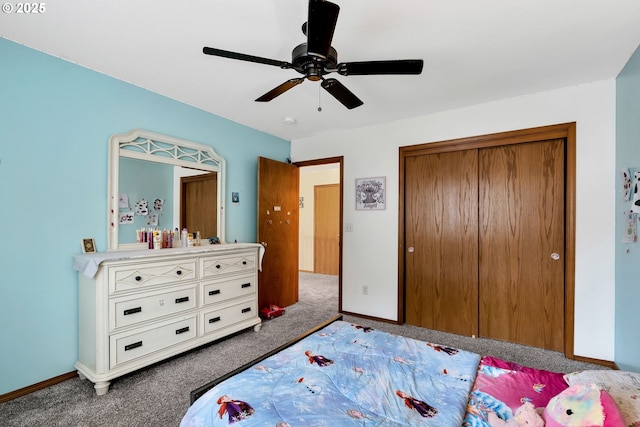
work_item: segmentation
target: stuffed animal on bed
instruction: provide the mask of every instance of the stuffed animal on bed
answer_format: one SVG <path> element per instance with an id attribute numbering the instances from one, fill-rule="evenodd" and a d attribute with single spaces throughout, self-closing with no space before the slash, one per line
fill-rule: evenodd
<path id="1" fill-rule="evenodd" d="M 612 397 L 606 391 L 602 390 L 595 384 L 578 384 L 568 388 L 551 399 L 543 412 L 543 417 L 547 427 L 561 427 L 565 426 L 578 427 L 626 427 L 624 418 Z"/>
<path id="2" fill-rule="evenodd" d="M 545 423 L 531 402 L 525 402 L 524 404 L 517 408 L 514 416 L 507 421 L 503 420 L 497 416 L 495 412 L 488 412 L 488 422 L 491 427 L 543 427 Z"/>

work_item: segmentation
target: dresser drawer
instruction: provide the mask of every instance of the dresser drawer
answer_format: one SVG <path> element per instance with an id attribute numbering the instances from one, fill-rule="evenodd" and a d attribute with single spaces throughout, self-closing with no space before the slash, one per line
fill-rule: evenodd
<path id="1" fill-rule="evenodd" d="M 250 253 L 232 255 L 207 257 L 201 258 L 201 278 L 210 278 L 229 273 L 246 272 L 254 272 L 256 269 L 256 255 L 255 251 Z"/>
<path id="2" fill-rule="evenodd" d="M 143 357 L 152 353 L 163 349 L 195 338 L 197 333 L 196 326 L 196 317 L 194 313 L 194 316 L 177 320 L 170 320 L 144 330 L 133 331 L 110 336 L 110 368 L 112 369 L 118 365 L 127 362 Z"/>
<path id="3" fill-rule="evenodd" d="M 256 294 L 256 275 L 253 274 L 230 279 L 224 279 L 207 282 L 202 283 L 202 298 L 201 296 L 202 305 L 208 305 L 218 303 L 235 298 Z"/>
<path id="4" fill-rule="evenodd" d="M 109 293 L 113 294 L 120 291 L 127 291 L 152 286 L 167 284 L 187 282 L 196 278 L 196 259 L 192 258 L 182 260 L 178 259 L 169 261 L 146 263 L 133 263 L 126 265 L 114 266 L 109 269 Z"/>
<path id="5" fill-rule="evenodd" d="M 166 289 L 152 294 L 147 293 L 143 296 L 133 297 L 122 297 L 109 299 L 109 307 L 110 331 L 119 328 L 150 320 L 164 316 L 175 314 L 196 308 L 197 305 L 195 285 L 186 287 Z"/>
<path id="6" fill-rule="evenodd" d="M 256 299 L 254 298 L 227 307 L 203 312 L 201 319 L 202 321 L 202 325 L 201 329 L 204 334 L 210 333 L 241 321 L 258 317 Z"/>

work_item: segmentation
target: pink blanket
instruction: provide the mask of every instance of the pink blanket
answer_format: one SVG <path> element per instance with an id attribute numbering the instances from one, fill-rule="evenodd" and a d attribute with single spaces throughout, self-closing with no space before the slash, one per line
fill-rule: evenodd
<path id="1" fill-rule="evenodd" d="M 544 408 L 550 399 L 568 387 L 561 373 L 530 368 L 485 355 L 481 360 L 472 390 L 463 426 L 488 426 L 488 413 L 493 412 L 503 420 L 509 420 L 518 408 L 526 402 L 531 402 L 535 408 Z"/>

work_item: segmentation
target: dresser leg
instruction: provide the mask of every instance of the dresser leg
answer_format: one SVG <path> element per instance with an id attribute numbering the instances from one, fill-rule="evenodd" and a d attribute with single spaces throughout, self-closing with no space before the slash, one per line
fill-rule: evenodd
<path id="1" fill-rule="evenodd" d="M 254 326 L 254 331 L 258 332 L 259 331 L 260 331 L 262 324 L 260 323 Z"/>
<path id="2" fill-rule="evenodd" d="M 80 379 L 82 380 L 86 380 L 88 378 L 81 372 L 79 371 L 77 372 Z"/>
<path id="3" fill-rule="evenodd" d="M 94 387 L 98 396 L 104 395 L 108 392 L 110 384 L 110 382 L 109 381 L 105 381 L 103 382 L 99 382 L 95 383 Z"/>

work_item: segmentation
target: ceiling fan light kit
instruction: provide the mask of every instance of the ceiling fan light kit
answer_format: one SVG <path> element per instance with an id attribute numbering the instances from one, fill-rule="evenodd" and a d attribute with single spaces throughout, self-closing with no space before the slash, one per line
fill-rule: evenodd
<path id="1" fill-rule="evenodd" d="M 257 102 L 268 102 L 287 91 L 300 84 L 306 79 L 313 81 L 320 81 L 323 88 L 347 108 L 352 109 L 362 105 L 362 101 L 337 79 L 333 78 L 324 78 L 327 74 L 335 72 L 343 76 L 356 75 L 416 75 L 421 74 L 424 60 L 418 59 L 348 62 L 338 63 L 338 53 L 331 45 L 339 11 L 339 6 L 324 0 L 309 0 L 308 19 L 302 26 L 302 31 L 307 37 L 307 42 L 300 44 L 293 49 L 291 62 L 281 61 L 208 47 L 203 48 L 204 54 L 275 66 L 285 69 L 293 69 L 304 76 L 290 79 L 256 99 Z"/>

